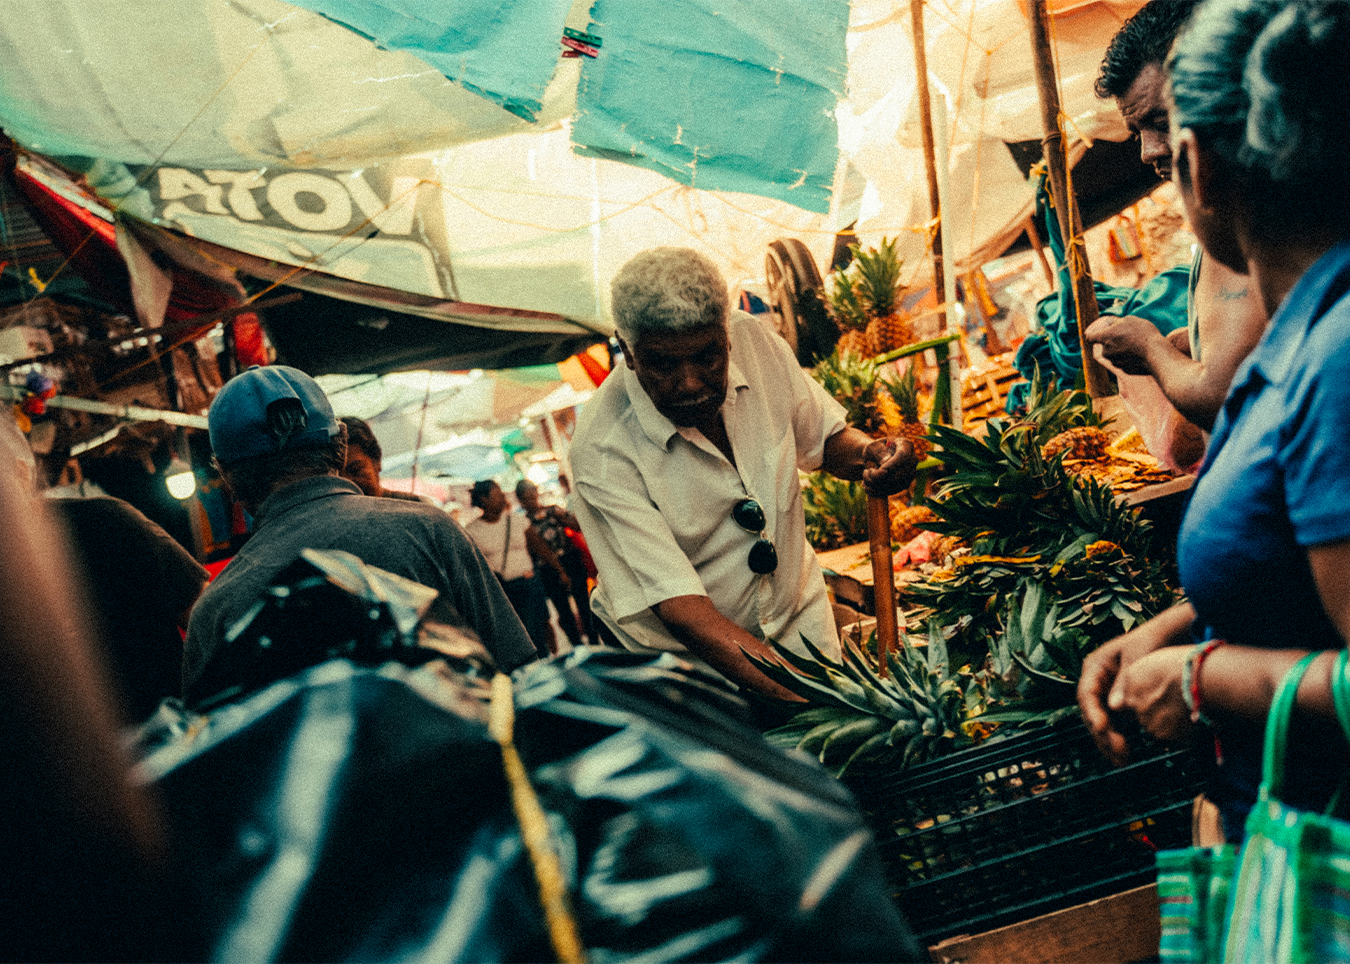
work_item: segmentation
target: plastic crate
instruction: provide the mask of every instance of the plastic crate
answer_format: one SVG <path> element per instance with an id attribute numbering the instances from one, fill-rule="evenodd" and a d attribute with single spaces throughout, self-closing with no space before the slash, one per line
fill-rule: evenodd
<path id="1" fill-rule="evenodd" d="M 930 943 L 962 933 L 978 933 L 1153 881 L 1155 851 L 1190 845 L 1192 800 L 1203 788 L 1210 765 L 1196 750 L 1145 746 L 1125 767 L 1115 768 L 1103 757 L 1079 720 L 1069 720 L 1053 727 L 1019 734 L 887 775 L 873 770 L 846 779 L 874 831 L 896 902 L 921 940 Z"/>

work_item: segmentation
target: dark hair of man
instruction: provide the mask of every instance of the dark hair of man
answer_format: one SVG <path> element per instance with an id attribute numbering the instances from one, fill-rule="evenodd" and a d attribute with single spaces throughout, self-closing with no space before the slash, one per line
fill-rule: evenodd
<path id="1" fill-rule="evenodd" d="M 476 507 L 482 508 L 489 495 L 497 483 L 491 480 L 480 480 L 474 484 L 471 493 L 471 504 Z"/>
<path id="2" fill-rule="evenodd" d="M 1350 140 L 1350 3 L 1345 0 L 1209 0 L 1179 39 L 1168 66 L 1175 124 L 1195 131 L 1200 144 L 1219 159 L 1222 175 L 1235 181 L 1232 194 L 1241 198 L 1250 230 L 1268 243 L 1281 243 L 1315 234 L 1335 239 L 1350 235 L 1350 159 L 1344 147 Z M 1178 174 L 1186 179 L 1190 172 L 1179 167 Z"/>
<path id="3" fill-rule="evenodd" d="M 247 458 L 222 466 L 222 471 L 228 473 L 230 486 L 236 498 L 247 507 L 257 508 L 281 483 L 299 480 L 306 477 L 327 475 L 341 470 L 345 462 L 345 447 L 339 437 L 322 446 L 313 446 Z"/>
<path id="4" fill-rule="evenodd" d="M 1164 65 L 1173 41 L 1197 5 L 1199 0 L 1151 0 L 1127 20 L 1108 45 L 1094 89 L 1097 96 L 1104 99 L 1120 98 L 1128 91 L 1144 68 L 1150 64 Z"/>
<path id="5" fill-rule="evenodd" d="M 382 450 L 380 445 L 367 422 L 360 418 L 352 416 L 346 416 L 340 419 L 348 428 L 348 446 L 354 448 L 368 457 L 377 467 L 381 465 L 382 459 Z"/>

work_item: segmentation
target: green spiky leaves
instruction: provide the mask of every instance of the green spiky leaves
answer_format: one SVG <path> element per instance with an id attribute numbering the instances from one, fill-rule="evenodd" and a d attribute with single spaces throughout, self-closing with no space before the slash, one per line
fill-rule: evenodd
<path id="1" fill-rule="evenodd" d="M 906 765 L 938 756 L 974 742 L 962 726 L 973 707 L 982 706 L 980 691 L 968 666 L 952 671 L 943 630 L 934 622 L 925 643 L 917 643 L 901 633 L 899 651 L 888 654 L 886 676 L 881 675 L 875 657 L 849 641 L 842 646 L 842 661 L 834 661 L 803 637 L 809 659 L 774 645 L 777 662 L 750 657 L 766 676 L 805 699 L 810 704 L 787 724 L 765 734 L 775 745 L 802 750 L 818 758 L 837 777 L 863 761 Z M 868 646 L 875 647 L 875 633 Z"/>

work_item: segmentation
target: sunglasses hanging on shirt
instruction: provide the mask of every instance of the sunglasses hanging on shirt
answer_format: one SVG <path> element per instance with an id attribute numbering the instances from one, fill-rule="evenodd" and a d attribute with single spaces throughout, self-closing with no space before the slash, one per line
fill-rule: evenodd
<path id="1" fill-rule="evenodd" d="M 740 501 L 732 508 L 731 517 L 740 527 L 760 536 L 751 548 L 748 558 L 748 565 L 752 572 L 761 575 L 769 574 L 775 571 L 778 565 L 778 558 L 773 543 L 764 536 L 766 520 L 763 510 L 757 501 L 748 498 Z"/>

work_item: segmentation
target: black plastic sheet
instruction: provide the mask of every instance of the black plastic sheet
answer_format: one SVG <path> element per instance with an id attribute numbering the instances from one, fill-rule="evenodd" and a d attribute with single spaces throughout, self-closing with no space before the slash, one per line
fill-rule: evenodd
<path id="1" fill-rule="evenodd" d="M 416 623 L 421 606 L 357 562 L 307 557 L 289 592 L 272 592 L 242 629 L 269 641 L 246 652 L 238 687 L 202 715 L 167 702 L 139 734 L 142 779 L 154 786 L 169 817 L 178 886 L 175 909 L 187 936 L 177 953 L 192 959 L 230 961 L 545 961 L 553 959 L 533 871 L 516 824 L 499 748 L 487 730 L 490 669 L 475 653 L 453 655 L 424 648 L 437 634 Z M 639 655 L 594 646 L 515 673 L 515 743 L 545 809 L 590 961 L 892 961 L 924 958 L 889 896 L 870 833 L 848 792 L 813 762 L 781 753 L 743 721 L 747 707 L 724 682 L 666 654 Z M 365 616 L 358 631 L 345 623 L 343 592 Z M 305 613 L 318 616 L 314 639 L 303 638 Z M 327 660 L 271 680 L 305 660 Z"/>

